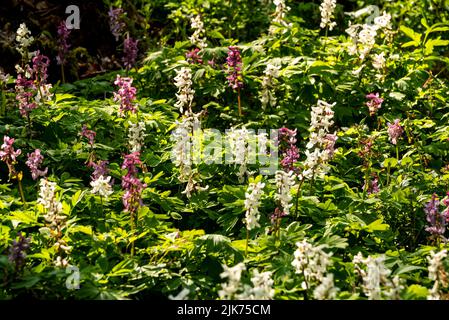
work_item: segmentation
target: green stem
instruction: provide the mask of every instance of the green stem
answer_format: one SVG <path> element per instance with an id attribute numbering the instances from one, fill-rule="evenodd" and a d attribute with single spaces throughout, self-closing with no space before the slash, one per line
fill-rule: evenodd
<path id="1" fill-rule="evenodd" d="M 299 184 L 298 185 L 297 193 L 296 195 L 295 212 L 296 218 L 299 218 L 298 208 L 299 202 L 299 196 L 302 185 L 304 181 L 304 177 L 303 176 Z"/>
<path id="2" fill-rule="evenodd" d="M 65 80 L 65 72 L 63 63 L 61 63 L 61 69 L 62 83 L 63 83 L 67 82 Z"/>
<path id="3" fill-rule="evenodd" d="M 18 187 L 21 198 L 21 199 L 23 203 L 24 208 L 26 208 L 26 202 L 24 194 L 21 180 L 21 176 L 19 176 L 18 178 L 17 176 L 18 183 Z M 18 174 L 21 175 L 21 174 L 22 173 Z"/>
<path id="4" fill-rule="evenodd" d="M 238 112 L 240 117 L 242 117 L 243 113 L 242 114 L 241 103 L 240 88 L 240 87 L 237 88 L 238 96 Z"/>
<path id="5" fill-rule="evenodd" d="M 248 254 L 249 235 L 249 231 L 247 228 L 246 233 L 246 240 L 245 253 L 246 258 Z"/>
<path id="6" fill-rule="evenodd" d="M 399 163 L 399 151 L 398 142 L 396 145 L 396 158 Z"/>

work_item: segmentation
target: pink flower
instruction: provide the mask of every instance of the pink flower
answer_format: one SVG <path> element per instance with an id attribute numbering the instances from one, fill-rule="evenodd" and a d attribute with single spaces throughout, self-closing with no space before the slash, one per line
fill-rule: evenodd
<path id="1" fill-rule="evenodd" d="M 5 162 L 8 167 L 9 172 L 9 176 L 10 178 L 15 176 L 16 172 L 14 166 L 17 157 L 21 154 L 21 150 L 20 149 L 16 150 L 14 150 L 13 146 L 12 146 L 15 140 L 15 139 L 11 138 L 7 136 L 4 136 L 4 142 L 1 146 L 0 155 L 0 159 Z"/>
<path id="2" fill-rule="evenodd" d="M 118 41 L 121 34 L 122 34 L 125 27 L 125 23 L 122 21 L 123 17 L 123 9 L 119 8 L 110 8 L 109 13 L 108 11 L 110 29 L 112 34 L 114 35 L 116 41 Z"/>
<path id="3" fill-rule="evenodd" d="M 239 88 L 243 87 L 242 76 L 241 72 L 242 68 L 242 59 L 238 47 L 234 46 L 230 46 L 229 48 L 227 60 L 226 58 L 228 69 L 228 75 L 227 79 L 229 83 L 229 86 L 236 90 Z"/>
<path id="4" fill-rule="evenodd" d="M 114 101 L 120 102 L 120 115 L 127 111 L 134 113 L 137 111 L 136 106 L 132 104 L 136 97 L 136 92 L 137 92 L 136 88 L 131 86 L 133 81 L 132 78 L 125 77 L 123 78 L 119 75 L 117 75 L 116 81 L 113 83 L 119 87 L 118 91 L 114 93 Z"/>
<path id="5" fill-rule="evenodd" d="M 388 124 L 388 132 L 389 138 L 391 143 L 395 145 L 397 144 L 397 139 L 402 135 L 403 131 L 404 131 L 402 127 L 399 123 L 400 120 L 399 119 L 395 119 L 393 124 L 389 123 Z"/>
<path id="6" fill-rule="evenodd" d="M 122 60 L 126 69 L 129 70 L 132 68 L 136 61 L 138 52 L 138 40 L 135 40 L 128 36 L 124 41 L 124 56 Z"/>
<path id="7" fill-rule="evenodd" d="M 282 159 L 281 159 L 280 163 L 283 168 L 286 172 L 292 171 L 297 172 L 298 168 L 294 167 L 294 163 L 295 164 L 299 158 L 299 150 L 296 146 L 297 138 L 296 140 L 297 129 L 293 130 L 289 129 L 283 126 L 279 131 L 280 139 L 281 143 L 280 150 Z"/>
<path id="8" fill-rule="evenodd" d="M 127 174 L 122 177 L 122 188 L 125 192 L 122 198 L 123 204 L 126 212 L 136 212 L 139 207 L 143 205 L 141 195 L 144 189 L 147 185 L 142 183 L 137 176 L 138 172 L 136 166 L 142 163 L 139 158 L 140 156 L 140 152 L 134 152 L 125 156 L 124 162 L 121 168 L 123 169 L 127 169 Z"/>
<path id="9" fill-rule="evenodd" d="M 189 64 L 202 64 L 203 62 L 203 61 L 201 57 L 198 53 L 200 50 L 199 48 L 196 48 L 192 50 L 187 52 L 186 54 L 186 58 Z"/>
<path id="10" fill-rule="evenodd" d="M 18 103 L 20 113 L 23 117 L 27 117 L 30 112 L 34 109 L 38 107 L 34 100 L 36 88 L 33 80 L 27 79 L 20 74 L 18 74 L 16 81 L 16 87 L 15 85 L 16 95 L 16 99 Z"/>
<path id="11" fill-rule="evenodd" d="M 66 27 L 65 21 L 61 21 L 57 29 L 57 31 L 59 38 L 58 40 L 59 48 L 58 56 L 56 58 L 58 66 L 59 65 L 64 65 L 66 61 L 66 56 L 68 53 L 70 46 L 68 42 L 68 38 L 70 34 L 70 30 Z"/>
<path id="12" fill-rule="evenodd" d="M 43 171 L 39 169 L 40 165 L 41 165 L 44 158 L 41 154 L 41 153 L 40 149 L 36 149 L 33 153 L 26 155 L 28 156 L 28 160 L 26 161 L 26 165 L 30 168 L 33 180 L 36 180 L 38 177 L 46 175 L 48 171 L 48 167 L 44 170 Z"/>
<path id="13" fill-rule="evenodd" d="M 39 86 L 46 84 L 46 81 L 48 77 L 47 71 L 50 63 L 50 59 L 46 56 L 41 54 L 38 50 L 36 56 L 32 59 L 33 65 L 33 71 L 36 82 Z"/>
<path id="14" fill-rule="evenodd" d="M 14 150 L 13 145 L 15 139 L 7 136 L 4 136 L 4 142 L 1 146 L 0 157 L 1 160 L 7 163 L 9 162 L 11 163 L 15 162 L 17 157 L 21 154 L 21 150 L 20 149 Z"/>
<path id="15" fill-rule="evenodd" d="M 379 97 L 379 93 L 371 93 L 367 95 L 366 94 L 366 98 L 370 100 L 365 104 L 369 107 L 368 108 L 370 113 L 370 116 L 373 116 L 381 107 L 384 100 L 385 99 L 383 99 Z"/>
<path id="16" fill-rule="evenodd" d="M 101 176 L 105 177 L 108 176 L 109 172 L 107 166 L 109 162 L 107 161 L 101 160 L 97 163 L 93 162 L 89 162 L 88 166 L 93 168 L 94 170 L 91 176 L 92 181 L 93 180 L 96 180 Z"/>
<path id="17" fill-rule="evenodd" d="M 88 130 L 86 125 L 83 125 L 82 128 L 81 136 L 87 138 L 91 147 L 93 146 L 96 135 L 96 132 L 92 130 Z"/>

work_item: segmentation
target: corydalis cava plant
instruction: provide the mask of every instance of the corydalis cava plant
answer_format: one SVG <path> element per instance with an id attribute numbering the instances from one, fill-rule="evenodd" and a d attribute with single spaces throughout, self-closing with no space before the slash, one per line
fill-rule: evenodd
<path id="1" fill-rule="evenodd" d="M 312 107 L 311 117 L 309 142 L 307 143 L 305 153 L 307 158 L 304 163 L 304 170 L 302 173 L 302 177 L 306 179 L 311 179 L 315 177 L 319 177 L 322 178 L 329 171 L 328 161 L 332 158 L 334 151 L 334 147 L 337 136 L 334 134 L 330 134 L 330 128 L 334 123 L 333 119 L 334 113 L 332 109 L 336 103 L 330 104 L 319 99 L 316 107 Z"/>
<path id="2" fill-rule="evenodd" d="M 137 89 L 132 86 L 133 79 L 128 77 L 122 77 L 118 74 L 114 83 L 118 88 L 117 92 L 114 92 L 114 101 L 118 102 L 120 103 L 119 114 L 121 116 L 128 112 L 133 113 L 137 113 L 137 105 L 135 104 L 136 96 Z"/>

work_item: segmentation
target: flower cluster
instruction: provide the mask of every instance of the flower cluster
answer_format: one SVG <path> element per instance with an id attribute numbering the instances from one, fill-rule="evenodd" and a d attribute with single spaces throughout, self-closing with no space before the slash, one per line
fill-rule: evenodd
<path id="1" fill-rule="evenodd" d="M 391 27 L 390 23 L 391 19 L 391 15 L 384 12 L 382 16 L 379 16 L 374 19 L 374 24 L 364 24 L 362 25 L 358 24 L 350 25 L 346 31 L 349 35 L 351 39 L 351 43 L 348 48 L 348 53 L 351 55 L 359 55 L 360 60 L 364 60 L 371 50 L 374 47 L 378 30 L 388 31 Z"/>
<path id="2" fill-rule="evenodd" d="M 194 31 L 194 32 L 189 38 L 190 42 L 201 50 L 207 47 L 207 45 L 206 41 L 207 41 L 206 37 L 204 37 L 205 32 L 203 23 L 200 14 L 196 16 L 191 18 L 191 27 Z"/>
<path id="3" fill-rule="evenodd" d="M 256 269 L 253 270 L 251 280 L 252 286 L 247 284 L 242 284 L 241 277 L 242 279 L 242 273 L 247 269 L 243 263 L 239 263 L 233 267 L 223 266 L 224 271 L 219 276 L 224 279 L 227 278 L 227 282 L 222 284 L 222 289 L 218 291 L 219 297 L 222 300 L 268 300 L 273 299 L 274 295 L 272 275 L 272 272 L 268 271 L 264 272 L 260 272 Z"/>
<path id="4" fill-rule="evenodd" d="M 45 170 L 40 170 L 39 168 L 44 158 L 41 153 L 40 149 L 36 149 L 35 151 L 27 155 L 28 157 L 28 161 L 27 159 L 26 164 L 29 168 L 31 172 L 33 180 L 35 180 L 39 177 L 43 177 L 47 175 L 48 169 L 49 168 L 45 168 Z"/>
<path id="5" fill-rule="evenodd" d="M 30 112 L 34 109 L 39 107 L 33 98 L 35 96 L 36 88 L 33 80 L 25 78 L 20 74 L 18 74 L 16 81 L 15 89 L 16 93 L 16 100 L 18 101 L 19 111 L 24 118 L 28 117 Z"/>
<path id="6" fill-rule="evenodd" d="M 274 295 L 274 291 L 273 286 L 274 282 L 272 279 L 272 272 L 268 271 L 264 272 L 260 272 L 256 269 L 253 269 L 253 274 L 251 278 L 252 286 L 245 284 L 243 287 L 241 294 L 236 295 L 236 299 L 241 300 L 269 300 L 273 299 Z"/>
<path id="7" fill-rule="evenodd" d="M 262 194 L 263 196 L 263 189 L 266 184 L 259 182 L 255 183 L 250 183 L 246 191 L 244 204 L 246 212 L 244 221 L 248 230 L 251 230 L 255 228 L 260 226 L 258 220 L 259 222 L 260 216 L 259 210 Z"/>
<path id="8" fill-rule="evenodd" d="M 177 100 L 175 106 L 180 109 L 181 114 L 186 112 L 191 113 L 191 108 L 194 96 L 195 90 L 192 89 L 192 76 L 191 69 L 183 67 L 176 71 L 177 75 L 174 79 L 175 81 L 175 85 L 178 89 L 176 94 Z"/>
<path id="9" fill-rule="evenodd" d="M 109 162 L 105 160 L 101 160 L 97 162 L 99 163 L 91 162 L 90 163 L 89 161 L 88 166 L 93 168 L 94 170 L 91 175 L 91 181 L 96 180 L 101 176 L 105 177 L 108 176 L 109 172 L 109 170 L 107 167 L 107 166 Z"/>
<path id="10" fill-rule="evenodd" d="M 80 134 L 83 137 L 87 138 L 88 142 L 91 147 L 93 147 L 95 141 L 96 133 L 95 131 L 87 129 L 87 125 L 84 124 L 82 127 L 82 130 Z"/>
<path id="11" fill-rule="evenodd" d="M 275 13 L 274 11 L 272 22 L 276 24 L 278 24 L 284 27 L 288 26 L 290 25 L 286 22 L 285 17 L 287 13 L 290 9 L 285 3 L 285 0 L 273 0 L 273 4 L 275 5 Z M 275 27 L 271 26 L 269 30 L 269 31 L 272 35 L 276 29 Z"/>
<path id="12" fill-rule="evenodd" d="M 367 190 L 366 191 L 368 195 L 372 194 L 377 193 L 380 191 L 378 184 L 379 180 L 379 177 L 376 175 L 378 174 L 372 173 L 373 179 L 368 181 L 365 181 L 365 183 L 363 186 L 363 190 Z"/>
<path id="13" fill-rule="evenodd" d="M 54 262 L 56 266 L 63 267 L 68 267 L 68 262 L 66 258 L 62 258 L 61 253 L 63 252 L 67 254 L 71 251 L 71 247 L 67 245 L 66 241 L 64 240 L 62 231 L 67 228 L 67 216 L 63 214 L 63 207 L 61 202 L 56 199 L 56 183 L 48 181 L 47 179 L 40 179 L 40 185 L 39 196 L 37 203 L 42 205 L 45 211 L 44 218 L 47 223 L 47 227 L 45 229 L 51 238 L 55 240 L 54 246 L 56 249 L 58 256 Z"/>
<path id="14" fill-rule="evenodd" d="M 30 244 L 31 238 L 25 238 L 21 232 L 18 236 L 18 239 L 14 239 L 9 251 L 8 259 L 14 266 L 16 272 L 21 270 L 23 267 L 25 263 L 26 253 L 29 248 L 30 248 Z"/>
<path id="15" fill-rule="evenodd" d="M 250 142 L 251 133 L 244 127 L 240 129 L 236 129 L 233 127 L 227 131 L 225 139 L 228 144 L 229 144 L 232 156 L 232 160 L 230 162 L 234 163 L 235 165 L 239 165 L 239 169 L 238 176 L 239 182 L 243 182 L 245 174 L 248 173 L 247 169 L 247 165 L 250 161 L 250 156 L 255 152 L 254 147 Z"/>
<path id="16" fill-rule="evenodd" d="M 228 74 L 227 79 L 230 87 L 236 90 L 243 87 L 243 80 L 241 72 L 242 70 L 242 60 L 239 48 L 235 46 L 229 46 L 228 49 L 229 49 L 227 59 L 226 58 L 228 70 L 227 71 Z"/>
<path id="17" fill-rule="evenodd" d="M 115 38 L 116 41 L 118 41 L 123 32 L 125 27 L 125 23 L 121 20 L 123 20 L 123 15 L 124 13 L 122 8 L 112 8 L 112 6 L 108 12 L 109 20 L 109 24 L 111 32 Z"/>
<path id="18" fill-rule="evenodd" d="M 233 267 L 229 267 L 223 264 L 224 271 L 220 274 L 221 279 L 227 278 L 228 282 L 226 283 L 222 283 L 222 288 L 217 292 L 221 300 L 231 300 L 237 298 L 235 297 L 241 286 L 241 280 L 242 272 L 247 269 L 244 263 L 239 263 Z"/>
<path id="19" fill-rule="evenodd" d="M 386 267 L 384 263 L 385 259 L 385 256 L 373 257 L 369 256 L 365 259 L 360 252 L 354 257 L 353 262 L 356 274 L 362 278 L 363 282 L 363 290 L 368 299 L 373 300 L 379 300 L 384 296 L 388 299 L 399 299 L 401 290 L 403 289 L 398 276 L 396 276 L 391 280 L 388 278 L 392 271 Z"/>
<path id="20" fill-rule="evenodd" d="M 28 62 L 31 59 L 32 55 L 29 51 L 29 46 L 33 43 L 34 39 L 30 31 L 27 27 L 25 23 L 21 23 L 16 33 L 16 40 L 18 44 L 16 47 L 17 50 L 21 55 L 24 62 Z"/>
<path id="21" fill-rule="evenodd" d="M 305 153 L 307 157 L 304 163 L 305 168 L 302 174 L 304 178 L 309 179 L 315 176 L 322 177 L 326 174 L 329 169 L 327 163 L 333 155 L 335 142 L 337 138 L 335 134 L 330 134 L 328 129 L 334 124 L 333 120 L 334 113 L 332 108 L 337 103 L 330 104 L 322 100 L 318 100 L 317 107 L 312 107 L 309 142 L 307 143 Z"/>
<path id="22" fill-rule="evenodd" d="M 293 171 L 287 172 L 281 170 L 277 170 L 275 176 L 276 185 L 277 189 L 277 193 L 275 194 L 275 198 L 280 204 L 282 208 L 285 215 L 289 215 L 290 211 L 292 197 L 290 192 L 292 187 L 295 183 L 295 176 Z"/>
<path id="23" fill-rule="evenodd" d="M 123 169 L 127 169 L 127 174 L 122 177 L 122 187 L 125 192 L 122 198 L 124 206 L 126 212 L 130 212 L 133 213 L 137 212 L 138 208 L 143 205 L 141 196 L 143 191 L 146 187 L 137 176 L 138 172 L 136 166 L 142 164 L 140 157 L 140 152 L 134 152 L 125 156 L 123 164 L 121 168 Z"/>
<path id="24" fill-rule="evenodd" d="M 1 161 L 5 162 L 8 167 L 9 171 L 9 177 L 11 178 L 15 178 L 16 172 L 14 166 L 16 162 L 16 158 L 21 154 L 21 150 L 20 149 L 14 150 L 13 145 L 15 139 L 9 137 L 5 135 L 3 138 L 3 144 L 1 145 L 0 156 Z"/>
<path id="25" fill-rule="evenodd" d="M 96 179 L 90 182 L 90 184 L 92 188 L 91 193 L 94 194 L 98 194 L 106 199 L 113 193 L 111 185 L 111 177 L 109 176 L 105 177 L 101 175 Z"/>
<path id="26" fill-rule="evenodd" d="M 312 285 L 318 285 L 315 289 L 314 295 L 324 298 L 323 296 L 326 292 L 329 295 L 325 298 L 331 299 L 335 297 L 333 296 L 336 292 L 333 283 L 330 283 L 331 278 L 326 275 L 327 269 L 332 263 L 330 259 L 331 255 L 322 250 L 322 246 L 314 246 L 305 239 L 304 240 L 296 243 L 297 249 L 294 253 L 294 259 L 291 265 L 294 267 L 297 274 L 302 274 L 303 276 L 302 288 L 305 290 L 311 289 Z"/>
<path id="27" fill-rule="evenodd" d="M 124 55 L 122 59 L 124 66 L 127 70 L 129 70 L 133 67 L 136 62 L 137 57 L 138 53 L 138 40 L 134 40 L 134 39 L 128 36 L 124 41 Z"/>
<path id="28" fill-rule="evenodd" d="M 280 143 L 279 149 L 281 154 L 281 159 L 280 163 L 284 171 L 288 172 L 291 171 L 297 172 L 298 168 L 293 165 L 298 161 L 299 157 L 299 151 L 296 145 L 297 140 L 296 137 L 297 133 L 297 129 L 292 130 L 285 127 L 281 127 L 283 128 L 279 129 Z"/>
<path id="29" fill-rule="evenodd" d="M 70 36 L 70 31 L 67 27 L 65 21 L 61 21 L 57 29 L 57 31 L 59 38 L 58 40 L 59 50 L 56 60 L 58 65 L 65 65 L 67 56 L 70 46 L 68 42 L 69 34 Z"/>
<path id="30" fill-rule="evenodd" d="M 274 89 L 276 84 L 276 80 L 279 76 L 280 67 L 272 64 L 267 64 L 262 81 L 261 103 L 264 109 L 268 105 L 272 106 L 270 107 L 275 107 L 277 101 L 276 97 L 274 93 Z"/>
<path id="31" fill-rule="evenodd" d="M 371 93 L 365 96 L 367 100 L 366 104 L 369 110 L 370 116 L 372 116 L 376 114 L 376 113 L 381 107 L 384 100 L 385 99 L 380 98 L 379 93 Z"/>
<path id="32" fill-rule="evenodd" d="M 393 124 L 389 123 L 388 124 L 388 133 L 390 141 L 392 144 L 396 145 L 397 143 L 398 138 L 403 134 L 404 130 L 402 126 L 399 124 L 400 120 L 399 119 L 395 119 Z"/>
<path id="33" fill-rule="evenodd" d="M 145 133 L 146 128 L 145 127 L 145 122 L 142 121 L 137 123 L 134 123 L 130 121 L 129 124 L 130 125 L 128 131 L 128 139 L 131 153 L 139 151 L 140 152 L 143 145 L 146 134 Z"/>
<path id="34" fill-rule="evenodd" d="M 333 30 L 333 28 L 337 25 L 336 22 L 332 22 L 331 19 L 335 16 L 333 16 L 336 6 L 336 0 L 323 0 L 323 1 L 320 6 L 321 18 L 320 28 L 329 28 L 329 30 Z"/>
<path id="35" fill-rule="evenodd" d="M 444 260 L 446 259 L 448 254 L 446 249 L 443 250 L 436 253 L 433 251 L 430 252 L 430 256 L 426 257 L 429 263 L 428 267 L 429 277 L 430 280 L 434 281 L 434 284 L 428 295 L 427 300 L 441 300 L 441 287 L 447 287 L 449 284 L 449 276 L 447 272 L 444 264 Z"/>
<path id="36" fill-rule="evenodd" d="M 186 55 L 187 62 L 191 64 L 202 64 L 203 62 L 202 57 L 198 54 L 200 50 L 199 48 L 195 48 L 190 51 L 187 52 Z"/>
<path id="37" fill-rule="evenodd" d="M 126 112 L 129 111 L 133 113 L 137 112 L 137 107 L 133 103 L 136 98 L 136 94 L 137 90 L 136 88 L 132 86 L 133 79 L 128 77 L 122 77 L 118 74 L 114 84 L 119 87 L 117 92 L 114 92 L 114 101 L 120 102 L 120 107 L 119 114 L 122 115 Z"/>
<path id="38" fill-rule="evenodd" d="M 440 202 L 438 199 L 436 194 L 433 194 L 431 200 L 425 204 L 424 211 L 426 214 L 426 219 L 429 225 L 424 229 L 431 234 L 433 238 L 444 238 L 444 234 L 446 230 L 447 221 L 449 217 L 449 213 L 448 209 L 444 210 L 445 211 L 440 211 Z M 449 204 L 446 200 L 445 203 L 447 207 Z"/>

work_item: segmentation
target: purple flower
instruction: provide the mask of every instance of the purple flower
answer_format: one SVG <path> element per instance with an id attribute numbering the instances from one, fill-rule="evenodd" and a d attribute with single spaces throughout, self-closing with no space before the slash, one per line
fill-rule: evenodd
<path id="1" fill-rule="evenodd" d="M 38 107 L 34 100 L 35 92 L 36 88 L 33 80 L 28 79 L 24 77 L 20 74 L 18 74 L 16 81 L 15 89 L 16 93 L 16 99 L 18 102 L 19 110 L 21 115 L 26 118 L 32 110 Z"/>
<path id="2" fill-rule="evenodd" d="M 65 21 L 61 21 L 57 29 L 58 37 L 59 35 L 58 41 L 59 49 L 58 56 L 56 57 L 58 66 L 59 65 L 65 65 L 66 61 L 66 57 L 68 53 L 70 46 L 68 42 L 68 38 L 70 34 L 70 30 L 66 27 Z"/>
<path id="3" fill-rule="evenodd" d="M 123 32 L 125 27 L 125 23 L 122 21 L 123 17 L 123 9 L 119 8 L 110 8 L 109 13 L 108 11 L 110 29 L 112 34 L 114 35 L 116 41 L 118 41 L 120 36 Z"/>
<path id="4" fill-rule="evenodd" d="M 96 132 L 92 130 L 87 129 L 87 126 L 85 125 L 82 126 L 81 136 L 87 138 L 92 148 L 93 146 L 96 135 Z"/>
<path id="5" fill-rule="evenodd" d="M 106 166 L 110 163 L 109 162 L 104 160 L 101 160 L 97 162 L 99 163 L 91 162 L 93 161 L 89 162 L 88 166 L 93 168 L 94 170 L 91 176 L 92 181 L 96 180 L 101 176 L 105 177 L 108 176 L 109 172 L 109 170 Z"/>
<path id="6" fill-rule="evenodd" d="M 39 177 L 42 176 L 42 177 L 46 175 L 48 171 L 48 167 L 44 170 L 43 171 L 39 169 L 40 165 L 41 165 L 44 158 L 41 154 L 41 153 L 40 149 L 36 149 L 33 153 L 26 155 L 28 156 L 28 160 L 26 161 L 26 165 L 30 168 L 33 180 L 35 180 Z"/>
<path id="7" fill-rule="evenodd" d="M 366 106 L 367 104 L 371 116 L 373 116 L 381 107 L 384 100 L 385 99 L 383 99 L 379 97 L 379 93 L 371 93 L 367 95 L 366 94 L 366 99 L 368 99 L 370 100 L 366 102 Z"/>
<path id="8" fill-rule="evenodd" d="M 19 149 L 14 151 L 13 144 L 15 140 L 16 139 L 5 136 L 4 136 L 4 143 L 1 145 L 0 158 L 4 162 L 13 164 L 16 160 L 17 157 L 21 154 L 21 150 Z"/>
<path id="9" fill-rule="evenodd" d="M 140 156 L 140 152 L 134 152 L 125 156 L 124 162 L 121 169 L 127 169 L 127 174 L 122 177 L 122 188 L 125 192 L 122 198 L 123 204 L 126 212 L 130 212 L 133 213 L 137 211 L 139 207 L 143 205 L 141 196 L 142 192 L 146 186 L 146 184 L 143 184 L 137 176 L 138 173 L 136 165 L 141 165 L 142 163 L 139 158 Z"/>
<path id="10" fill-rule="evenodd" d="M 126 69 L 129 70 L 132 68 L 136 61 L 138 52 L 138 40 L 134 40 L 130 37 L 128 36 L 124 41 L 124 56 L 122 60 Z"/>
<path id="11" fill-rule="evenodd" d="M 296 146 L 297 138 L 296 140 L 297 129 L 293 130 L 289 129 L 283 126 L 279 131 L 280 139 L 280 147 L 281 159 L 280 163 L 284 171 L 288 172 L 291 171 L 297 172 L 298 168 L 293 165 L 298 161 L 299 157 L 299 150 Z"/>
<path id="12" fill-rule="evenodd" d="M 202 64 L 203 62 L 203 61 L 200 55 L 198 55 L 198 52 L 201 50 L 198 48 L 196 48 L 192 50 L 187 52 L 186 54 L 186 58 L 189 64 Z"/>
<path id="13" fill-rule="evenodd" d="M 228 74 L 227 79 L 230 87 L 232 87 L 235 91 L 239 88 L 243 87 L 243 80 L 241 72 L 242 68 L 242 59 L 238 47 L 234 46 L 230 46 L 229 48 L 227 59 L 226 58 L 228 68 L 227 72 Z"/>
<path id="14" fill-rule="evenodd" d="M 270 217 L 271 223 L 273 225 L 277 224 L 280 219 L 286 216 L 287 216 L 284 211 L 283 211 L 277 207 L 276 206 L 275 211 Z"/>
<path id="15" fill-rule="evenodd" d="M 25 265 L 26 251 L 29 249 L 30 245 L 31 238 L 25 238 L 22 234 L 18 234 L 18 239 L 14 239 L 11 247 L 9 252 L 8 259 L 10 262 L 14 264 L 16 272 L 17 271 L 18 271 Z"/>
<path id="16" fill-rule="evenodd" d="M 426 214 L 426 219 L 429 224 L 425 229 L 428 232 L 435 237 L 442 237 L 445 231 L 446 223 L 446 218 L 445 214 L 441 213 L 439 209 L 440 203 L 438 199 L 436 194 L 433 194 L 431 200 L 425 205 L 424 210 Z"/>
<path id="17" fill-rule="evenodd" d="M 133 104 L 133 102 L 136 98 L 136 88 L 131 86 L 134 79 L 125 77 L 123 78 L 117 75 L 116 81 L 113 83 L 119 87 L 118 91 L 114 93 L 114 101 L 120 101 L 120 115 L 127 111 L 134 113 L 138 110 L 136 108 Z"/>
<path id="18" fill-rule="evenodd" d="M 373 180 L 369 181 L 368 182 L 367 194 L 369 195 L 371 194 L 378 193 L 380 190 L 378 184 L 378 177 L 376 173 L 372 174 L 373 178 Z M 366 186 L 366 180 L 365 183 L 363 186 L 363 190 L 365 190 Z"/>
<path id="19" fill-rule="evenodd" d="M 402 127 L 399 123 L 400 120 L 399 119 L 395 119 L 393 124 L 388 123 L 388 132 L 389 138 L 391 143 L 395 145 L 397 144 L 397 139 L 402 135 L 403 131 L 404 131 Z"/>
<path id="20" fill-rule="evenodd" d="M 41 54 L 37 50 L 36 56 L 32 58 L 33 68 L 32 68 L 36 82 L 37 85 L 40 86 L 46 84 L 46 81 L 48 77 L 47 71 L 50 63 L 50 59 L 46 56 Z"/>
<path id="21" fill-rule="evenodd" d="M 325 145 L 325 149 L 329 152 L 329 156 L 332 157 L 335 151 L 335 145 L 336 141 L 338 138 L 336 134 L 326 134 L 325 138 L 323 139 L 326 141 Z"/>

